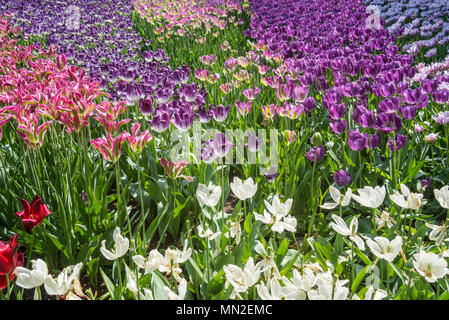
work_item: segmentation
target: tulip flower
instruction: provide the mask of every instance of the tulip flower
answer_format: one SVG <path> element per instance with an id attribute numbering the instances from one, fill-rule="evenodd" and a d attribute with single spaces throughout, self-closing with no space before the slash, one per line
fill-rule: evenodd
<path id="1" fill-rule="evenodd" d="M 120 233 L 120 228 L 116 227 L 113 233 L 113 238 L 115 245 L 115 250 L 109 251 L 105 246 L 106 240 L 102 241 L 100 250 L 104 257 L 109 260 L 115 260 L 121 257 L 127 253 L 129 249 L 129 239 L 122 237 Z"/>
<path id="2" fill-rule="evenodd" d="M 210 207 L 213 207 L 217 205 L 220 199 L 221 193 L 222 191 L 220 186 L 215 186 L 211 184 L 207 186 L 203 184 L 199 183 L 196 193 L 196 198 L 197 196 L 198 202 L 202 205 L 206 205 Z"/>
<path id="3" fill-rule="evenodd" d="M 236 196 L 242 201 L 253 197 L 255 194 L 257 190 L 257 183 L 253 184 L 255 183 L 251 177 L 243 182 L 243 184 L 241 179 L 237 177 L 234 177 L 233 182 L 230 183 L 230 185 L 231 189 Z"/>
<path id="4" fill-rule="evenodd" d="M 411 193 L 408 187 L 403 184 L 400 185 L 401 190 L 400 194 L 397 190 L 394 195 L 390 195 L 390 198 L 394 203 L 403 208 L 409 209 L 416 210 L 421 206 L 423 197 L 423 194 L 413 193 Z"/>
<path id="5" fill-rule="evenodd" d="M 385 198 L 386 192 L 385 186 L 380 187 L 378 186 L 374 187 L 376 188 L 369 187 L 371 186 L 367 186 L 362 189 L 358 189 L 358 194 L 360 195 L 353 194 L 352 197 L 356 201 L 363 206 L 371 208 L 378 208 L 383 202 Z"/>
<path id="6" fill-rule="evenodd" d="M 428 281 L 428 282 L 433 283 L 437 281 L 437 279 L 444 277 L 445 275 L 449 273 L 446 260 L 438 255 L 432 252 L 426 252 L 422 250 L 417 254 L 413 255 L 414 260 L 413 265 L 416 271 Z"/>
<path id="7" fill-rule="evenodd" d="M 165 252 L 163 259 L 159 261 L 158 270 L 168 275 L 173 274 L 174 278 L 179 282 L 182 282 L 180 275 L 182 271 L 179 264 L 186 262 L 190 257 L 192 253 L 192 248 L 187 248 L 188 244 L 187 238 L 184 243 L 184 246 L 182 252 L 178 249 L 174 249 L 168 248 Z"/>
<path id="8" fill-rule="evenodd" d="M 46 282 L 48 278 L 52 279 L 51 278 L 48 273 L 48 269 L 46 263 L 40 259 L 30 261 L 32 264 L 32 269 L 30 270 L 22 267 L 18 267 L 14 270 L 17 277 L 16 280 L 16 284 L 21 287 L 26 289 L 30 289 L 34 288 L 39 287 Z"/>
<path id="9" fill-rule="evenodd" d="M 339 190 L 332 186 L 329 187 L 329 192 L 331 196 L 334 201 L 334 203 L 326 203 L 322 205 L 320 205 L 320 207 L 327 210 L 331 210 L 335 208 L 339 205 L 344 206 L 348 206 L 350 202 L 352 194 L 352 191 L 349 187 L 343 198 Z"/>
<path id="10" fill-rule="evenodd" d="M 49 210 L 47 205 L 44 205 L 41 198 L 37 194 L 30 204 L 24 199 L 21 200 L 23 205 L 24 210 L 16 213 L 16 216 L 22 220 L 22 225 L 26 231 L 26 232 L 30 233 L 32 229 L 38 225 L 42 222 L 44 218 L 51 214 L 52 214 Z"/>
<path id="11" fill-rule="evenodd" d="M 209 228 L 205 230 L 203 228 L 200 224 L 197 228 L 198 230 L 198 234 L 200 238 L 205 238 L 210 241 L 221 235 L 221 232 L 217 232 L 215 233 L 210 229 Z"/>
<path id="12" fill-rule="evenodd" d="M 108 132 L 107 139 L 99 138 L 94 140 L 90 140 L 90 143 L 98 150 L 105 160 L 115 163 L 117 161 L 118 161 L 121 155 L 121 145 L 124 141 L 128 139 L 129 133 L 125 132 L 113 138 Z"/>
<path id="13" fill-rule="evenodd" d="M 144 147 L 152 138 L 152 136 L 149 130 L 144 130 L 139 136 L 139 133 L 141 125 L 139 122 L 135 122 L 137 123 L 134 123 L 131 129 L 131 134 L 127 136 L 129 137 L 127 139 L 130 146 L 132 150 L 136 153 L 141 153 Z"/>
<path id="14" fill-rule="evenodd" d="M 268 210 L 264 210 L 264 214 L 262 215 L 254 212 L 255 219 L 260 221 L 266 224 L 271 225 L 271 231 L 281 233 L 285 230 L 292 232 L 296 232 L 297 220 L 293 217 L 288 214 L 292 205 L 293 199 L 288 199 L 285 203 L 281 203 L 278 195 L 275 195 L 273 199 L 271 204 L 265 200 L 264 201 L 265 205 Z"/>
<path id="15" fill-rule="evenodd" d="M 336 231 L 338 233 L 344 236 L 348 236 L 351 241 L 355 243 L 360 250 L 365 250 L 365 245 L 363 239 L 359 236 L 357 235 L 358 227 L 358 220 L 355 216 L 351 221 L 350 226 L 348 227 L 344 220 L 340 217 L 334 214 L 332 214 L 332 219 L 335 221 L 330 223 L 330 227 Z"/>
<path id="16" fill-rule="evenodd" d="M 375 237 L 374 240 L 368 239 L 367 238 L 366 242 L 372 253 L 379 258 L 384 259 L 390 262 L 394 262 L 393 261 L 402 249 L 402 236 L 396 236 L 394 240 L 391 241 L 384 237 Z"/>
<path id="17" fill-rule="evenodd" d="M 434 192 L 436 200 L 439 202 L 440 206 L 446 209 L 449 209 L 449 186 L 445 186 L 440 189 L 434 189 Z"/>
<path id="18" fill-rule="evenodd" d="M 235 298 L 235 295 L 241 299 L 240 293 L 245 293 L 251 287 L 256 284 L 260 277 L 260 269 L 256 268 L 254 261 L 252 257 L 250 257 L 244 266 L 243 270 L 239 267 L 235 265 L 231 264 L 223 266 L 224 271 L 226 276 L 226 280 L 225 289 L 230 285 L 234 286 L 233 287 L 233 292 L 231 295 L 231 299 Z"/>
<path id="19" fill-rule="evenodd" d="M 58 276 L 58 277 L 54 279 L 50 276 L 45 280 L 44 286 L 47 294 L 52 295 L 64 296 L 67 292 L 72 290 L 72 288 L 76 290 L 79 283 L 78 278 L 82 267 L 82 263 L 78 263 L 77 265 L 73 266 L 66 267 Z"/>
<path id="20" fill-rule="evenodd" d="M 166 286 L 165 285 L 162 289 L 166 295 L 169 301 L 170 300 L 184 300 L 187 290 L 187 281 L 184 279 L 182 279 L 178 286 L 178 292 L 177 294 L 172 291 L 171 289 Z"/>
<path id="21" fill-rule="evenodd" d="M 182 170 L 189 164 L 185 161 L 177 161 L 179 162 L 168 161 L 164 158 L 161 158 L 160 163 L 164 170 L 166 175 L 173 179 L 175 179 L 179 177 L 183 178 L 190 182 L 194 181 L 193 180 L 193 177 L 189 176 L 181 175 Z"/>
<path id="22" fill-rule="evenodd" d="M 350 184 L 350 183 L 352 179 L 350 175 L 344 170 L 340 170 L 336 172 L 335 172 L 333 176 L 334 181 L 337 185 L 341 187 L 346 185 Z"/>
<path id="23" fill-rule="evenodd" d="M 448 226 L 443 223 L 444 224 L 439 225 L 435 225 L 427 223 L 426 222 L 426 226 L 432 230 L 429 235 L 429 239 L 436 242 L 434 243 L 438 246 L 439 246 L 446 236 Z"/>
<path id="24" fill-rule="evenodd" d="M 18 247 L 19 245 L 17 239 L 19 235 L 16 234 L 7 242 L 0 241 L 0 290 L 7 288 L 8 278 L 10 283 L 15 277 L 15 272 L 16 267 L 22 267 L 24 264 L 24 257 L 23 253 L 18 253 Z"/>
<path id="25" fill-rule="evenodd" d="M 214 134 L 214 138 L 212 141 L 212 146 L 216 157 L 223 157 L 227 155 L 232 149 L 235 145 L 229 141 L 226 136 L 227 135 L 218 132 Z"/>

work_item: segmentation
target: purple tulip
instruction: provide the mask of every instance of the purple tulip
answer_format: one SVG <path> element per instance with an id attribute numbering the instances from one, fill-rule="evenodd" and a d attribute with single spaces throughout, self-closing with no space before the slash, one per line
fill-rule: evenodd
<path id="1" fill-rule="evenodd" d="M 332 120 L 336 120 L 340 119 L 344 117 L 346 113 L 346 107 L 344 103 L 340 103 L 342 104 L 338 104 L 330 105 L 328 109 L 329 115 Z"/>
<path id="2" fill-rule="evenodd" d="M 414 90 L 410 89 L 408 89 L 403 92 L 403 98 L 404 102 L 409 104 L 413 104 L 417 103 L 419 98 L 421 95 L 421 90 L 418 88 Z"/>
<path id="3" fill-rule="evenodd" d="M 401 115 L 402 115 L 404 119 L 411 120 L 416 116 L 417 111 L 417 107 L 416 107 L 412 105 L 408 105 L 410 106 L 405 106 L 400 109 Z"/>
<path id="4" fill-rule="evenodd" d="M 378 132 L 377 132 L 369 137 L 368 147 L 369 149 L 373 149 L 377 148 L 380 144 L 381 140 L 381 134 Z"/>
<path id="5" fill-rule="evenodd" d="M 249 132 L 247 136 L 247 141 L 248 141 L 245 145 L 251 152 L 255 152 L 259 150 L 261 146 L 262 140 L 255 135 L 250 132 Z"/>
<path id="6" fill-rule="evenodd" d="M 437 90 L 432 93 L 432 96 L 435 101 L 435 102 L 443 104 L 447 102 L 449 98 L 449 91 L 444 89 L 442 90 Z"/>
<path id="7" fill-rule="evenodd" d="M 139 103 L 139 107 L 142 114 L 146 116 L 147 115 L 151 114 L 153 111 L 153 96 L 149 96 L 149 97 L 140 100 Z"/>
<path id="8" fill-rule="evenodd" d="M 334 182 L 340 187 L 348 185 L 352 180 L 351 176 L 344 170 L 340 170 L 336 172 L 335 172 L 333 176 Z"/>
<path id="9" fill-rule="evenodd" d="M 312 111 L 316 106 L 316 102 L 314 98 L 313 97 L 309 97 L 303 102 L 304 110 L 307 113 Z"/>
<path id="10" fill-rule="evenodd" d="M 151 124 L 153 130 L 160 133 L 164 131 L 169 128 L 170 122 L 170 117 L 168 113 L 166 112 L 157 112 L 149 123 Z"/>
<path id="11" fill-rule="evenodd" d="M 178 111 L 178 112 L 174 114 L 174 118 L 173 123 L 179 130 L 184 131 L 188 130 L 193 123 L 195 116 L 196 115 L 187 108 L 183 108 Z"/>
<path id="12" fill-rule="evenodd" d="M 225 156 L 231 151 L 234 146 L 234 144 L 229 141 L 225 135 L 225 134 L 217 132 L 216 134 L 215 132 L 214 138 L 212 142 L 214 153 L 217 157 L 223 157 Z"/>
<path id="13" fill-rule="evenodd" d="M 201 123 L 207 123 L 212 119 L 212 115 L 211 112 L 204 107 L 199 107 L 198 110 L 197 114 L 199 119 Z"/>
<path id="14" fill-rule="evenodd" d="M 438 113 L 438 117 L 432 116 L 432 119 L 439 124 L 444 125 L 449 123 L 449 111 L 443 111 L 445 112 L 440 112 Z"/>
<path id="15" fill-rule="evenodd" d="M 313 162 L 319 162 L 323 159 L 325 152 L 325 147 L 323 146 L 317 146 L 319 147 L 314 147 L 309 150 L 309 151 L 305 153 L 306 158 L 310 161 Z"/>
<path id="16" fill-rule="evenodd" d="M 227 117 L 229 113 L 230 109 L 230 105 L 229 105 L 225 107 L 222 105 L 220 104 L 215 107 L 216 108 L 212 107 L 210 110 L 214 119 L 219 122 L 223 122 Z"/>
<path id="17" fill-rule="evenodd" d="M 392 97 L 394 98 L 389 98 L 384 100 L 379 103 L 379 112 L 387 112 L 394 113 L 399 110 L 400 107 L 402 103 L 402 99 L 399 97 Z"/>
<path id="18" fill-rule="evenodd" d="M 437 80 L 431 79 L 427 79 L 421 82 L 421 87 L 424 91 L 426 93 L 432 93 L 437 90 L 439 86 L 439 82 Z"/>
<path id="19" fill-rule="evenodd" d="M 345 119 L 341 119 L 343 120 L 332 120 L 329 124 L 332 131 L 337 134 L 340 134 L 346 131 L 347 127 L 347 123 Z"/>
<path id="20" fill-rule="evenodd" d="M 163 103 L 168 102 L 168 101 L 171 97 L 173 94 L 173 90 L 168 87 L 164 87 L 166 88 L 159 88 L 155 90 L 155 94 L 157 102 L 159 103 Z"/>
<path id="21" fill-rule="evenodd" d="M 368 147 L 368 136 L 365 132 L 365 134 L 360 133 L 358 129 L 348 130 L 348 142 L 350 149 L 356 151 L 360 151 L 367 147 Z"/>
<path id="22" fill-rule="evenodd" d="M 188 102 L 193 102 L 196 100 L 198 93 L 198 89 L 196 84 L 194 83 L 192 84 L 187 84 L 183 85 L 182 90 L 182 95 L 184 99 Z"/>
<path id="23" fill-rule="evenodd" d="M 400 117 L 396 114 L 390 113 L 379 113 L 377 116 L 374 127 L 374 129 L 379 130 L 382 132 L 387 133 L 393 131 L 394 131 L 398 132 L 402 125 L 402 121 Z"/>
<path id="24" fill-rule="evenodd" d="M 389 140 L 387 144 L 390 150 L 392 151 L 396 150 L 397 151 L 401 150 L 405 145 L 406 143 L 407 137 L 403 135 L 399 134 L 398 133 L 395 137 L 395 143 L 393 143 L 393 139 L 391 138 L 389 138 Z"/>

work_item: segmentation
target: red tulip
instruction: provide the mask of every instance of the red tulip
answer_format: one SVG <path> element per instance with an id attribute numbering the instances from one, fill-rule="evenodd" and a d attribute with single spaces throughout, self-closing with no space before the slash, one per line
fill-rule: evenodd
<path id="1" fill-rule="evenodd" d="M 37 194 L 30 204 L 24 199 L 21 200 L 24 208 L 24 210 L 16 213 L 16 217 L 17 216 L 22 219 L 22 224 L 25 230 L 29 233 L 33 228 L 41 223 L 45 217 L 51 214 L 47 206 L 42 203 L 42 200 Z"/>
<path id="2" fill-rule="evenodd" d="M 23 253 L 18 254 L 17 249 L 18 249 L 17 234 L 9 240 L 9 243 L 7 242 L 0 241 L 0 290 L 1 290 L 7 287 L 7 277 L 9 277 L 9 283 L 15 278 L 14 272 L 16 267 L 20 267 L 24 265 L 24 258 Z"/>

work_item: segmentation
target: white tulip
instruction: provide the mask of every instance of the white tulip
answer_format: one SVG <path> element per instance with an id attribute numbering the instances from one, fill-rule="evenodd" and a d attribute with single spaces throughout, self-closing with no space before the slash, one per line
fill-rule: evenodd
<path id="1" fill-rule="evenodd" d="M 231 189 L 236 196 L 242 201 L 253 197 L 255 194 L 257 190 L 257 182 L 255 185 L 253 180 L 251 177 L 243 182 L 243 184 L 241 179 L 237 177 L 234 177 L 233 182 L 230 183 L 230 185 Z"/>
<path id="2" fill-rule="evenodd" d="M 338 233 L 344 236 L 349 236 L 349 239 L 355 243 L 360 250 L 365 250 L 365 245 L 363 239 L 357 235 L 358 225 L 358 219 L 355 217 L 351 220 L 349 228 L 347 225 L 344 220 L 340 217 L 334 214 L 332 214 L 332 219 L 335 221 L 330 223 L 330 227 L 331 227 Z"/>
<path id="3" fill-rule="evenodd" d="M 136 265 L 140 267 L 141 268 L 145 269 L 145 273 L 143 274 L 148 274 L 158 269 L 160 265 L 164 263 L 164 256 L 157 251 L 158 250 L 152 249 L 154 250 L 151 250 L 148 257 L 146 258 L 140 255 L 136 255 L 132 257 L 132 258 Z"/>
<path id="4" fill-rule="evenodd" d="M 434 189 L 435 198 L 436 198 L 442 208 L 449 209 L 449 186 L 445 186 L 440 189 Z"/>
<path id="5" fill-rule="evenodd" d="M 220 186 L 215 186 L 211 184 L 207 186 L 203 184 L 199 184 L 197 189 L 196 194 L 198 200 L 201 205 L 206 205 L 210 207 L 213 207 L 217 205 L 220 199 L 222 190 Z"/>
<path id="6" fill-rule="evenodd" d="M 255 219 L 260 221 L 266 224 L 271 225 L 271 231 L 281 233 L 285 230 L 292 232 L 296 231 L 297 219 L 287 214 L 291 208 L 293 199 L 288 199 L 285 203 L 281 203 L 279 199 L 278 195 L 275 195 L 271 204 L 265 200 L 264 203 L 268 210 L 264 210 L 264 214 L 262 215 L 254 212 Z"/>
<path id="7" fill-rule="evenodd" d="M 422 250 L 417 254 L 413 255 L 414 259 L 413 263 L 414 267 L 419 274 L 424 277 L 427 281 L 431 283 L 436 282 L 438 278 L 444 277 L 449 271 L 447 268 L 447 263 L 445 259 L 432 252 L 428 253 Z"/>
<path id="8" fill-rule="evenodd" d="M 21 287 L 26 289 L 30 289 L 34 288 L 39 287 L 50 277 L 51 278 L 48 274 L 48 269 L 46 263 L 40 259 L 30 261 L 32 262 L 32 270 L 27 269 L 23 267 L 17 267 L 14 272 L 17 276 L 16 280 L 16 284 Z"/>
<path id="9" fill-rule="evenodd" d="M 174 293 L 171 289 L 165 286 L 163 289 L 164 292 L 167 296 L 168 300 L 184 300 L 187 290 L 187 281 L 184 279 L 182 279 L 178 286 L 178 294 Z"/>
<path id="10" fill-rule="evenodd" d="M 402 238 L 398 235 L 395 239 L 390 242 L 390 240 L 384 237 L 375 237 L 374 240 L 368 239 L 365 241 L 373 254 L 382 259 L 392 262 L 400 252 L 402 248 Z"/>
<path id="11" fill-rule="evenodd" d="M 128 252 L 129 248 L 129 241 L 128 239 L 121 236 L 119 227 L 116 227 L 113 234 L 113 238 L 115 243 L 115 250 L 109 251 L 105 246 L 106 240 L 102 240 L 102 246 L 100 250 L 104 257 L 109 260 L 115 260 L 124 255 Z"/>
<path id="12" fill-rule="evenodd" d="M 331 210 L 335 208 L 340 205 L 344 207 L 349 205 L 351 197 L 352 197 L 352 191 L 349 187 L 348 189 L 343 197 L 338 189 L 332 186 L 329 187 L 329 192 L 331 196 L 331 197 L 334 201 L 334 203 L 326 203 L 322 205 L 320 205 L 320 207 L 327 210 Z"/>
<path id="13" fill-rule="evenodd" d="M 394 194 L 390 196 L 390 198 L 394 203 L 403 208 L 409 209 L 416 210 L 421 206 L 423 197 L 423 194 L 417 193 L 411 193 L 408 187 L 403 184 L 400 185 L 401 190 L 400 194 L 397 190 Z"/>
<path id="14" fill-rule="evenodd" d="M 375 188 L 369 187 L 371 186 L 367 186 L 362 189 L 358 189 L 358 194 L 360 195 L 353 194 L 352 197 L 356 201 L 363 206 L 373 208 L 378 208 L 383 202 L 386 195 L 386 191 L 385 186 L 380 187 L 376 186 Z"/>
<path id="15" fill-rule="evenodd" d="M 286 203 L 281 203 L 278 195 L 274 195 L 271 205 L 268 201 L 264 200 L 264 203 L 269 212 L 273 215 L 277 215 L 281 217 L 282 217 L 286 216 L 289 212 L 291 208 L 293 200 L 294 199 L 289 199 L 284 202 Z"/>
<path id="16" fill-rule="evenodd" d="M 230 283 L 233 287 L 235 293 L 243 293 L 247 291 L 251 287 L 259 280 L 261 270 L 254 265 L 254 261 L 252 257 L 250 257 L 245 265 L 243 270 L 239 267 L 235 265 L 230 264 L 223 267 L 226 277 L 226 288 Z"/>
<path id="17" fill-rule="evenodd" d="M 212 240 L 221 235 L 221 232 L 212 233 L 214 232 L 210 229 L 209 228 L 205 230 L 203 228 L 200 224 L 197 228 L 198 230 L 198 235 L 202 238 L 207 238 L 208 240 Z"/>
<path id="18" fill-rule="evenodd" d="M 374 287 L 370 286 L 369 285 L 368 289 L 365 294 L 364 300 L 382 300 L 388 296 L 388 294 L 385 290 L 379 289 L 375 290 Z"/>
<path id="19" fill-rule="evenodd" d="M 263 282 L 261 284 L 256 286 L 257 291 L 262 300 L 286 300 L 287 298 L 288 288 L 284 286 L 285 287 L 281 287 L 278 280 L 274 278 L 272 278 L 268 289 Z"/>
<path id="20" fill-rule="evenodd" d="M 305 276 L 301 276 L 295 268 L 293 271 L 293 276 L 290 280 L 283 275 L 282 280 L 285 285 L 286 299 L 290 300 L 305 300 L 307 296 L 306 293 L 308 291 L 315 285 L 315 278 L 313 272 L 309 269 L 304 269 Z M 313 279 L 309 278 L 311 272 Z M 310 280 L 314 283 L 310 286 Z"/>
<path id="21" fill-rule="evenodd" d="M 445 237 L 446 235 L 447 230 L 447 226 L 445 224 L 439 225 L 434 225 L 426 223 L 426 226 L 432 229 L 432 230 L 429 235 L 429 239 L 435 241 L 436 245 L 438 245 L 439 246 Z"/>
<path id="22" fill-rule="evenodd" d="M 47 278 L 44 284 L 45 289 L 48 295 L 59 295 L 63 296 L 70 290 L 74 288 L 74 284 L 79 277 L 79 273 L 82 267 L 82 263 L 72 266 L 67 267 L 60 273 L 56 279 L 53 279 L 51 276 Z"/>

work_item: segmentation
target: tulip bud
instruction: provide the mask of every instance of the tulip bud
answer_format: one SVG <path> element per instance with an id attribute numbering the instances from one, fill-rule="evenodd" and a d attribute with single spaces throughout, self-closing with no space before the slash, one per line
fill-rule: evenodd
<path id="1" fill-rule="evenodd" d="M 431 133 L 427 135 L 424 138 L 425 142 L 428 144 L 433 145 L 436 141 L 438 137 L 437 134 L 433 133 Z"/>
<path id="2" fill-rule="evenodd" d="M 315 146 L 321 146 L 323 141 L 321 134 L 318 132 L 316 132 L 311 138 L 311 143 Z"/>
<path id="3" fill-rule="evenodd" d="M 423 191 L 423 187 L 421 182 L 419 180 L 417 183 L 416 190 L 417 188 L 417 192 L 422 193 Z"/>

